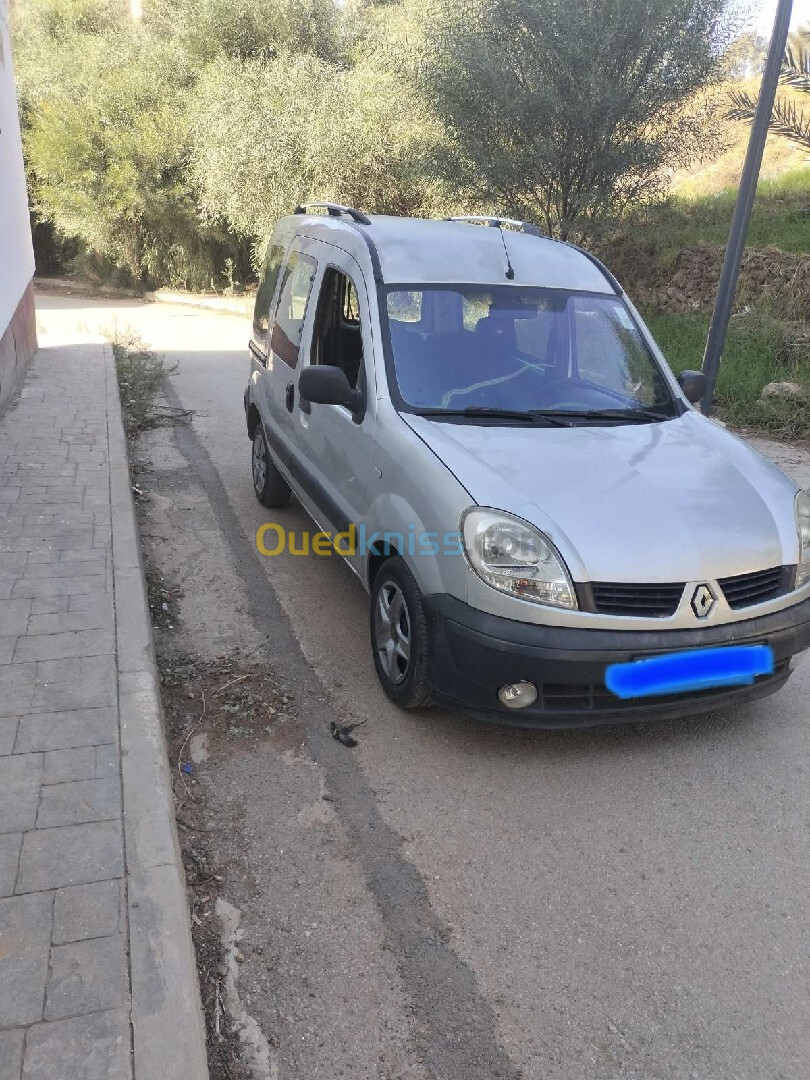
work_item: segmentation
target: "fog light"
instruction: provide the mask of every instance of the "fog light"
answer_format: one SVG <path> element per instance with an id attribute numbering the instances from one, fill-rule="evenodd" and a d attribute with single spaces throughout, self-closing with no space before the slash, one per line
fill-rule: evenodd
<path id="1" fill-rule="evenodd" d="M 533 683 L 525 681 L 518 682 L 504 685 L 498 692 L 499 699 L 504 706 L 511 709 L 521 709 L 529 706 L 537 700 L 537 690 Z"/>

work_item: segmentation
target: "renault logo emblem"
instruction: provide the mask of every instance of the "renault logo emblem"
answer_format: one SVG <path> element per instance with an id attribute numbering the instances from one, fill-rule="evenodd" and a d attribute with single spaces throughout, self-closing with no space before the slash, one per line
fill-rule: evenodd
<path id="1" fill-rule="evenodd" d="M 707 617 L 715 605 L 716 597 L 710 586 L 704 583 L 697 586 L 693 594 L 691 601 L 691 606 L 693 611 L 697 618 L 703 618 Z"/>

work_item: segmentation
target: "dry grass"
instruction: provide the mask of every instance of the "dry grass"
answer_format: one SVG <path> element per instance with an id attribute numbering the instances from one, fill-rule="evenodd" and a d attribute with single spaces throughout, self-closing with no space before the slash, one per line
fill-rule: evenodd
<path id="1" fill-rule="evenodd" d="M 725 150 L 715 158 L 692 168 L 681 170 L 674 174 L 671 189 L 673 196 L 688 201 L 707 198 L 737 187 L 751 127 L 743 121 L 723 119 L 721 129 Z M 810 185 L 809 155 L 785 139 L 769 133 L 759 178 L 765 182 L 778 181 L 787 173 L 804 170 L 808 173 L 807 185 Z M 808 96 L 787 87 L 780 87 L 779 94 L 789 101 L 795 102 L 798 108 L 808 108 Z M 755 78 L 734 83 L 734 89 L 747 92 L 755 98 L 759 88 L 759 79 Z"/>
<path id="2" fill-rule="evenodd" d="M 135 331 L 115 325 L 106 334 L 111 343 L 116 364 L 116 370 L 127 436 L 133 437 L 147 429 L 189 418 L 190 414 L 184 410 L 176 410 L 158 402 L 161 390 L 166 379 L 177 371 L 177 365 L 169 365 L 164 358 L 146 346 Z"/>

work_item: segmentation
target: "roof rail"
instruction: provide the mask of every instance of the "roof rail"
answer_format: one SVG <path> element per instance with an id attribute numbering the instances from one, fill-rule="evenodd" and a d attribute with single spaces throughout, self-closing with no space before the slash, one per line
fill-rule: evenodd
<path id="1" fill-rule="evenodd" d="M 464 215 L 445 218 L 446 221 L 466 223 L 481 224 L 491 227 L 499 228 L 505 224 L 531 235 L 542 237 L 545 235 L 537 226 L 525 221 L 489 215 Z"/>
<path id="2" fill-rule="evenodd" d="M 338 217 L 345 214 L 351 218 L 354 222 L 365 225 L 370 225 L 371 221 L 367 216 L 356 209 L 339 204 L 328 202 L 315 202 L 296 206 L 294 214 L 305 214 L 308 210 L 315 209 L 325 209 L 330 217 Z"/>

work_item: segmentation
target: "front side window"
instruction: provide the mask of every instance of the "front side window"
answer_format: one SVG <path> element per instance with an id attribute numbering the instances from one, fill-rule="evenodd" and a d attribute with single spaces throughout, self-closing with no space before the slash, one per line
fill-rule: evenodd
<path id="1" fill-rule="evenodd" d="M 321 287 L 312 344 L 310 363 L 338 366 L 343 370 L 352 389 L 358 388 L 363 359 L 362 335 L 357 291 L 351 279 L 336 268 L 330 267 L 325 271 Z"/>
<path id="2" fill-rule="evenodd" d="M 616 296 L 514 286 L 443 286 L 421 290 L 389 288 L 386 307 L 394 378 L 406 408 L 451 412 L 501 410 L 568 415 L 579 420 L 602 413 L 646 412 L 664 420 L 681 411 L 624 301 Z"/>
<path id="3" fill-rule="evenodd" d="M 292 368 L 297 366 L 301 340 L 308 301 L 316 271 L 316 264 L 314 260 L 297 252 L 291 252 L 285 267 L 271 338 L 271 350 Z"/>
<path id="4" fill-rule="evenodd" d="M 388 293 L 388 315 L 397 322 L 417 323 L 421 320 L 422 292 L 418 291 L 397 291 Z"/>

